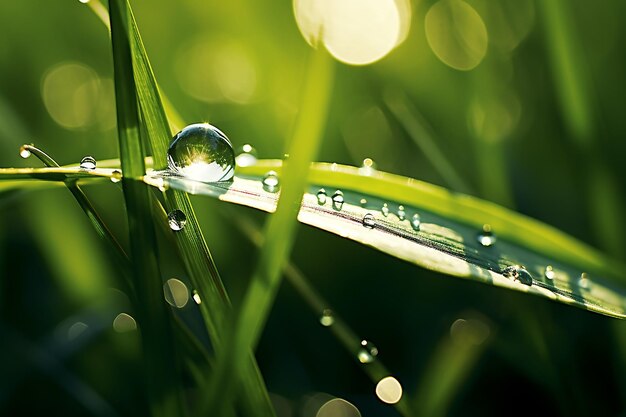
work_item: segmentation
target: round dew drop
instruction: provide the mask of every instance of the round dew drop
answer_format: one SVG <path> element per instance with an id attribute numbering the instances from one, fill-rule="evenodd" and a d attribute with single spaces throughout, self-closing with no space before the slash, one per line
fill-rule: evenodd
<path id="1" fill-rule="evenodd" d="M 375 219 L 373 214 L 369 213 L 366 213 L 363 218 L 362 220 L 363 226 L 367 228 L 372 229 L 375 227 L 376 223 Z"/>
<path id="2" fill-rule="evenodd" d="M 182 211 L 177 209 L 178 210 L 174 210 L 168 214 L 168 221 L 170 229 L 174 231 L 178 231 L 182 230 L 185 226 L 186 222 L 186 215 Z"/>
<path id="3" fill-rule="evenodd" d="M 495 244 L 497 240 L 496 236 L 493 232 L 490 225 L 486 224 L 483 227 L 481 232 L 477 235 L 477 239 L 480 244 L 485 247 L 490 247 Z"/>
<path id="4" fill-rule="evenodd" d="M 405 220 L 406 216 L 406 213 L 403 205 L 399 205 L 397 213 L 397 215 L 400 221 L 401 221 Z"/>
<path id="5" fill-rule="evenodd" d="M 344 196 L 342 191 L 338 190 L 336 190 L 332 197 L 333 207 L 337 211 L 341 210 L 345 201 Z"/>
<path id="6" fill-rule="evenodd" d="M 506 268 L 502 271 L 502 275 L 515 281 L 518 281 L 527 286 L 532 286 L 533 282 L 533 278 L 531 274 L 522 266 L 518 265 L 514 265 Z"/>
<path id="7" fill-rule="evenodd" d="M 86 156 L 81 159 L 79 167 L 82 169 L 87 170 L 92 170 L 96 168 L 96 160 L 91 156 Z"/>
<path id="8" fill-rule="evenodd" d="M 252 145 L 248 144 L 244 144 L 240 149 L 239 147 L 235 161 L 237 166 L 245 167 L 255 165 L 257 162 L 257 151 Z"/>
<path id="9" fill-rule="evenodd" d="M 317 203 L 320 205 L 324 205 L 325 204 L 327 199 L 327 195 L 325 190 L 324 188 L 320 188 L 317 193 L 316 195 L 317 199 Z"/>
<path id="10" fill-rule="evenodd" d="M 421 222 L 421 218 L 419 214 L 415 213 L 412 218 L 411 220 L 411 224 L 412 228 L 416 231 L 418 231 L 420 230 Z"/>
<path id="11" fill-rule="evenodd" d="M 31 156 L 31 152 L 27 147 L 27 145 L 22 145 L 20 148 L 19 153 L 20 157 L 24 159 L 26 159 L 30 157 Z"/>
<path id="12" fill-rule="evenodd" d="M 268 171 L 265 175 L 262 181 L 263 189 L 268 192 L 274 193 L 277 192 L 280 187 L 280 182 L 277 173 L 274 171 Z"/>
<path id="13" fill-rule="evenodd" d="M 334 317 L 332 310 L 328 309 L 324 309 L 320 318 L 320 324 L 325 327 L 329 327 L 333 325 L 335 320 Z"/>
<path id="14" fill-rule="evenodd" d="M 228 138 L 217 128 L 207 123 L 200 123 L 187 126 L 175 135 L 170 144 L 167 153 L 167 160 L 168 168 L 175 174 L 197 181 L 210 183 L 211 182 L 230 181 L 234 175 L 235 159 L 233 147 Z"/>
<path id="15" fill-rule="evenodd" d="M 386 217 L 389 215 L 389 208 L 387 203 L 384 203 L 381 210 L 383 215 Z"/>

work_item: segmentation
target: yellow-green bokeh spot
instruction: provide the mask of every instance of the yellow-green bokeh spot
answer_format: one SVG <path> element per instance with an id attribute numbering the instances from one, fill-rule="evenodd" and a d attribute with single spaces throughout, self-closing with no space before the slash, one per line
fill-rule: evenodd
<path id="1" fill-rule="evenodd" d="M 468 4 L 460 0 L 441 0 L 433 5 L 426 14 L 425 21 L 425 30 L 428 43 L 435 54 L 443 63 L 457 70 L 471 70 L 481 63 L 487 52 L 488 38 L 486 27 L 480 15 Z"/>

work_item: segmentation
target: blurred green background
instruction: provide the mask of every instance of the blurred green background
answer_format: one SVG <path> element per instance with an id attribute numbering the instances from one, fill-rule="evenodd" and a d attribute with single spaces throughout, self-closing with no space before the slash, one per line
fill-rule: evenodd
<path id="1" fill-rule="evenodd" d="M 591 4 L 583 1 L 478 0 L 410 1 L 410 13 L 399 14 L 411 26 L 405 40 L 381 60 L 362 67 L 336 63 L 336 79 L 325 137 L 318 160 L 358 165 L 368 156 L 383 170 L 417 178 L 500 203 L 552 225 L 624 261 L 626 166 L 625 118 L 626 72 L 624 2 L 611 0 Z M 626 327 L 620 322 L 540 299 L 425 271 L 349 241 L 302 226 L 292 259 L 357 333 L 377 344 L 379 357 L 403 385 L 404 392 L 422 402 L 425 415 L 479 416 L 538 412 L 565 415 L 626 415 Z M 148 413 L 141 387 L 137 333 L 111 327 L 119 312 L 131 312 L 113 267 L 87 220 L 66 189 L 4 195 L 0 204 L 0 415 L 124 415 Z M 281 158 L 298 113 L 300 89 L 311 49 L 299 30 L 290 1 L 153 1 L 132 3 L 160 87 L 187 122 L 210 121 L 227 134 L 235 146 L 252 143 L 262 158 Z M 100 159 L 117 157 L 112 65 L 107 29 L 87 7 L 76 1 L 47 2 L 26 0 L 0 2 L 0 167 L 31 166 L 38 162 L 19 158 L 19 145 L 33 142 L 63 164 L 77 163 L 85 154 Z M 395 416 L 397 411 L 375 398 L 374 384 L 285 282 L 258 349 L 258 361 L 280 416 L 315 416 L 319 392 L 343 398 L 357 406 L 363 416 Z M 193 200 L 208 243 L 235 304 L 242 295 L 256 259 L 256 250 L 227 218 L 250 215 L 261 224 L 264 215 L 197 196 Z M 113 230 L 125 241 L 123 201 L 119 187 L 103 183 L 85 188 Z M 449 333 L 458 318 L 476 318 L 489 327 L 489 337 L 479 346 L 468 347 Z M 165 275 L 186 280 L 174 253 L 162 259 Z M 178 312 L 192 325 L 200 320 L 191 302 Z"/>

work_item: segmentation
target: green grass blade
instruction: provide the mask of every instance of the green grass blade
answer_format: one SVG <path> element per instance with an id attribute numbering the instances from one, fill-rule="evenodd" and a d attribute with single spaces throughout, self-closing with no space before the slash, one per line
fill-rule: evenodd
<path id="1" fill-rule="evenodd" d="M 217 351 L 221 346 L 221 334 L 224 330 L 224 322 L 230 310 L 230 303 L 217 269 L 201 231 L 188 196 L 184 193 L 176 190 L 166 190 L 165 195 L 165 209 L 169 212 L 176 209 L 183 211 L 188 219 L 185 228 L 175 234 L 174 238 L 191 281 L 203 301 L 199 306 L 209 334 Z M 130 11 L 130 19 L 132 38 L 133 59 L 138 98 L 142 114 L 156 166 L 165 165 L 167 147 L 170 140 L 170 126 L 152 70 L 136 23 Z M 243 390 L 242 407 L 251 415 L 258 413 L 270 416 L 274 414 L 266 389 L 253 357 L 249 354 L 242 375 Z M 170 111 L 170 116 L 174 118 L 174 125 L 181 125 L 180 118 Z M 161 224 L 168 224 L 162 217 Z"/>
<path id="2" fill-rule="evenodd" d="M 213 415 L 219 415 L 224 406 L 228 405 L 234 390 L 237 377 L 241 372 L 246 357 L 255 347 L 268 315 L 280 283 L 282 264 L 288 258 L 295 234 L 297 213 L 306 184 L 309 164 L 316 154 L 321 140 L 332 87 L 333 68 L 331 59 L 325 50 L 321 49 L 313 53 L 303 93 L 300 114 L 288 152 L 290 156 L 283 171 L 281 196 L 274 216 L 269 219 L 265 231 L 266 243 L 240 310 L 234 323 L 234 327 L 227 340 L 223 356 L 218 360 L 205 408 Z"/>
<path id="3" fill-rule="evenodd" d="M 184 410 L 180 390 L 182 386 L 179 381 L 176 354 L 173 343 L 170 313 L 163 299 L 161 277 L 158 265 L 155 245 L 156 241 L 152 220 L 149 190 L 133 179 L 143 176 L 145 172 L 144 157 L 139 126 L 139 114 L 133 70 L 131 47 L 130 13 L 126 0 L 111 0 L 110 5 L 110 15 L 113 52 L 119 142 L 121 166 L 125 174 L 122 183 L 127 210 L 137 303 L 136 307 L 142 338 L 146 382 L 152 415 L 159 416 L 184 415 Z"/>
<path id="4" fill-rule="evenodd" d="M 379 171 L 365 172 L 359 168 L 334 164 L 316 163 L 311 165 L 309 180 L 312 185 L 304 197 L 299 216 L 299 221 L 376 248 L 391 255 L 439 272 L 541 296 L 611 316 L 622 317 L 626 314 L 626 292 L 623 287 L 625 268 L 582 243 L 549 226 L 491 203 L 416 180 Z M 277 195 L 264 190 L 262 186 L 263 173 L 271 169 L 281 173 L 281 161 L 261 160 L 254 166 L 240 168 L 231 186 L 202 184 L 179 178 L 171 178 L 166 181 L 170 186 L 214 196 L 224 201 L 245 205 L 269 212 L 276 211 Z M 531 286 L 505 276 L 504 270 L 511 265 L 524 265 L 533 278 Z M 315 193 L 322 187 L 328 190 L 341 189 L 345 200 L 339 209 L 331 200 L 332 190 L 321 205 Z M 490 224 L 497 237 L 497 244 L 488 247 L 481 245 L 477 238 L 484 224 Z M 421 215 L 421 227 L 416 231 L 411 224 L 413 214 Z M 375 227 L 363 227 L 363 217 L 369 212 Z M 554 277 L 550 279 L 544 276 L 547 265 L 553 266 Z M 404 208 L 404 217 L 400 218 L 398 211 L 401 204 Z M 145 180 L 149 183 L 154 180 L 148 176 Z"/>

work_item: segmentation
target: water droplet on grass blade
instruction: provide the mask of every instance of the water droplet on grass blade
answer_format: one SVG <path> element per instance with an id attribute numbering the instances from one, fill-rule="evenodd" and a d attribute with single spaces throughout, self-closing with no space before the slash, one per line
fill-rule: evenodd
<path id="1" fill-rule="evenodd" d="M 340 211 L 342 208 L 345 200 L 344 197 L 343 192 L 339 190 L 336 190 L 332 197 L 333 207 L 335 210 Z"/>
<path id="2" fill-rule="evenodd" d="M 257 160 L 257 153 L 256 149 L 249 144 L 245 144 L 240 148 L 238 150 L 237 155 L 235 159 L 236 165 L 244 167 L 249 166 L 256 164 Z"/>
<path id="3" fill-rule="evenodd" d="M 186 222 L 186 215 L 180 210 L 174 210 L 168 214 L 168 221 L 170 229 L 174 231 L 178 231 L 182 230 L 185 226 Z"/>
<path id="4" fill-rule="evenodd" d="M 277 173 L 274 171 L 268 171 L 265 175 L 262 181 L 263 187 L 265 191 L 273 193 L 277 192 L 280 186 L 280 182 Z"/>
<path id="5" fill-rule="evenodd" d="M 485 247 L 490 247 L 495 244 L 497 239 L 495 234 L 493 232 L 490 225 L 484 224 L 481 232 L 477 235 L 477 239 L 480 244 Z"/>
<path id="6" fill-rule="evenodd" d="M 371 342 L 364 339 L 360 342 L 360 346 L 357 355 L 358 358 L 361 363 L 370 363 L 374 361 L 379 352 L 376 346 Z"/>
<path id="7" fill-rule="evenodd" d="M 329 327 L 334 324 L 334 316 L 332 310 L 328 309 L 324 309 L 320 318 L 320 324 L 321 324 L 326 327 Z"/>
<path id="8" fill-rule="evenodd" d="M 374 161 L 370 158 L 365 158 L 362 163 L 361 167 L 359 168 L 359 172 L 364 175 L 370 175 L 374 172 L 376 171 L 376 167 L 377 167 Z"/>
<path id="9" fill-rule="evenodd" d="M 167 163 L 170 170 L 177 174 L 193 180 L 205 182 L 215 182 L 231 180 L 234 174 L 235 160 L 233 148 L 228 138 L 217 128 L 207 123 L 200 123 L 187 126 L 175 135 L 168 148 Z"/>
<path id="10" fill-rule="evenodd" d="M 193 293 L 192 297 L 194 301 L 197 305 L 200 305 L 201 303 L 201 298 L 197 290 L 193 290 L 192 295 Z"/>
<path id="11" fill-rule="evenodd" d="M 549 280 L 553 280 L 554 279 L 556 274 L 555 273 L 552 266 L 551 265 L 547 265 L 549 266 L 546 266 L 544 274 L 545 278 Z"/>
<path id="12" fill-rule="evenodd" d="M 533 282 L 532 275 L 522 266 L 518 265 L 514 265 L 506 268 L 502 271 L 502 275 L 515 281 L 518 281 L 525 285 L 531 286 Z"/>
<path id="13" fill-rule="evenodd" d="M 421 222 L 421 218 L 419 214 L 415 213 L 412 217 L 411 221 L 411 225 L 412 227 L 415 231 L 419 231 L 420 230 Z"/>
<path id="14" fill-rule="evenodd" d="M 405 220 L 406 216 L 406 213 L 403 205 L 399 205 L 397 213 L 398 218 L 402 221 Z"/>
<path id="15" fill-rule="evenodd" d="M 374 220 L 374 215 L 370 213 L 366 213 L 363 218 L 362 221 L 364 227 L 372 229 L 375 227 L 376 223 L 375 218 Z"/>
<path id="16" fill-rule="evenodd" d="M 31 152 L 27 147 L 27 145 L 22 145 L 19 150 L 19 155 L 24 159 L 26 159 L 30 157 L 31 156 Z"/>
<path id="17" fill-rule="evenodd" d="M 319 189 L 316 195 L 317 197 L 317 201 L 319 205 L 323 205 L 325 204 L 327 199 L 327 195 L 325 190 L 326 189 L 323 188 Z"/>
<path id="18" fill-rule="evenodd" d="M 360 203 L 359 201 L 361 207 L 365 208 L 367 205 L 367 200 L 364 198 L 360 199 Z"/>
<path id="19" fill-rule="evenodd" d="M 383 215 L 386 217 L 389 215 L 389 208 L 387 203 L 384 203 L 381 210 Z"/>
<path id="20" fill-rule="evenodd" d="M 96 168 L 96 160 L 91 156 L 84 156 L 80 162 L 80 168 L 86 170 L 92 170 Z"/>
<path id="21" fill-rule="evenodd" d="M 578 281 L 578 285 L 582 288 L 587 289 L 589 288 L 589 282 L 590 282 L 589 278 L 589 274 L 585 272 L 583 272 L 580 276 Z"/>
<path id="22" fill-rule="evenodd" d="M 118 170 L 114 170 L 110 178 L 111 182 L 115 183 L 119 183 L 121 181 L 122 177 L 122 172 Z"/>

